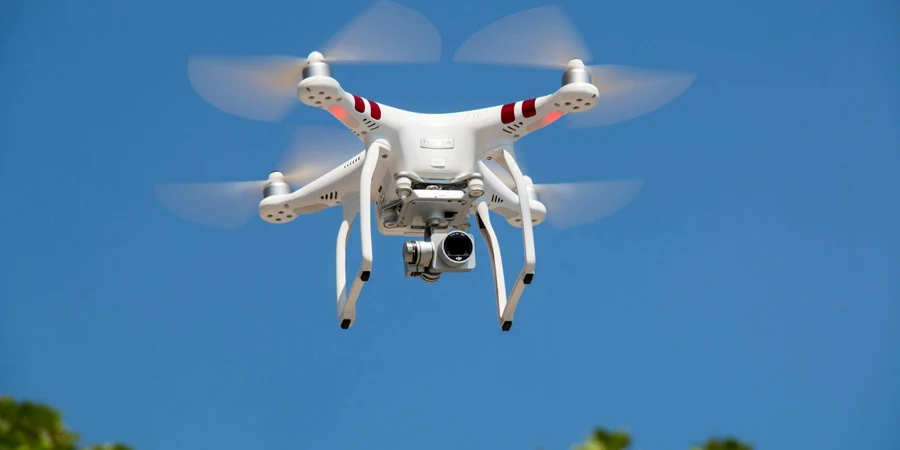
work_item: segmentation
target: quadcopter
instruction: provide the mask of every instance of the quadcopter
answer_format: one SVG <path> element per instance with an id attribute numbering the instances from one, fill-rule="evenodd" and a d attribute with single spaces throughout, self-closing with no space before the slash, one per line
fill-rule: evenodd
<path id="1" fill-rule="evenodd" d="M 471 217 L 485 243 L 492 270 L 499 328 L 510 331 L 520 297 L 536 275 L 534 227 L 557 218 L 563 227 L 574 222 L 592 220 L 621 208 L 638 193 L 640 181 L 554 184 L 535 184 L 517 162 L 514 151 L 517 141 L 567 116 L 579 127 L 597 126 L 625 121 L 657 109 L 680 95 L 692 82 L 695 75 L 606 65 L 585 66 L 590 56 L 565 14 L 556 6 L 536 8 L 500 19 L 474 34 L 460 46 L 452 59 L 459 62 L 504 64 L 561 70 L 561 87 L 546 95 L 474 110 L 429 114 L 403 110 L 345 90 L 333 75 L 332 66 L 347 63 L 437 63 L 441 57 L 441 40 L 433 24 L 420 14 L 399 4 L 382 1 L 371 6 L 322 47 L 305 58 L 281 56 L 237 58 L 191 57 L 187 69 L 193 87 L 204 100 L 227 113 L 254 120 L 278 122 L 298 102 L 327 112 L 343 125 L 332 132 L 314 130 L 298 133 L 288 169 L 271 172 L 267 179 L 254 182 L 158 186 L 158 195 L 178 215 L 228 222 L 222 210 L 234 210 L 248 217 L 253 207 L 264 222 L 283 225 L 305 215 L 340 206 L 342 213 L 336 241 L 336 297 L 338 325 L 345 330 L 355 324 L 358 296 L 373 272 L 372 226 L 382 235 L 415 238 L 402 244 L 402 256 L 406 276 L 437 283 L 442 274 L 468 272 L 475 268 L 475 245 Z M 525 261 L 508 293 L 500 248 L 490 215 L 497 214 L 514 227 L 521 228 Z M 358 215 L 362 260 L 348 289 L 346 262 L 348 237 Z M 332 162 L 315 169 L 299 155 L 313 150 Z"/>

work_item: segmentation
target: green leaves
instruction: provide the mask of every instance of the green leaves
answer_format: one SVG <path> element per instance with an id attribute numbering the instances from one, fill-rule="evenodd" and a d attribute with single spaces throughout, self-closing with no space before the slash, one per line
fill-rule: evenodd
<path id="1" fill-rule="evenodd" d="M 584 443 L 573 447 L 573 450 L 624 450 L 628 449 L 632 442 L 631 438 L 627 431 L 622 430 L 614 431 L 610 431 L 598 426 L 594 431 L 590 438 Z M 693 445 L 690 450 L 753 450 L 753 445 L 744 443 L 734 438 L 727 438 L 723 439 L 713 438 L 708 440 L 702 445 Z"/>
<path id="2" fill-rule="evenodd" d="M 625 430 L 611 431 L 601 428 L 596 428 L 590 439 L 582 445 L 575 447 L 575 450 L 626 450 L 631 444 L 631 437 Z"/>
<path id="3" fill-rule="evenodd" d="M 118 443 L 97 444 L 90 446 L 82 446 L 78 444 L 79 434 L 67 429 L 59 412 L 49 406 L 28 401 L 17 402 L 13 398 L 3 395 L 0 399 L 0 450 L 133 450 L 130 446 Z M 587 441 L 572 448 L 572 450 L 627 450 L 633 442 L 630 434 L 624 430 L 611 431 L 598 426 L 593 432 Z M 730 438 L 711 438 L 702 444 L 692 446 L 690 450 L 753 450 L 753 445 Z"/>
<path id="4" fill-rule="evenodd" d="M 750 444 L 744 443 L 734 438 L 727 438 L 723 439 L 714 438 L 707 440 L 704 444 L 697 446 L 696 445 L 690 450 L 753 450 L 753 446 Z"/>
<path id="5" fill-rule="evenodd" d="M 121 444 L 105 444 L 88 447 L 82 447 L 78 445 L 79 435 L 73 431 L 67 429 L 62 420 L 61 414 L 54 409 L 46 405 L 28 401 L 17 402 L 12 397 L 4 395 L 0 397 L 0 450 L 132 450 L 128 446 Z"/>

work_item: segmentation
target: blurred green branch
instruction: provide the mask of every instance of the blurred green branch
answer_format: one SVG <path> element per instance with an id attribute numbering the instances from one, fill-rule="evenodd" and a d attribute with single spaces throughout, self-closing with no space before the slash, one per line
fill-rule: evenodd
<path id="1" fill-rule="evenodd" d="M 11 397 L 3 395 L 0 399 L 0 450 L 133 450 L 130 446 L 118 443 L 97 444 L 89 446 L 83 446 L 78 443 L 80 438 L 77 433 L 66 428 L 60 413 L 51 407 L 43 404 L 27 401 L 18 402 Z M 584 443 L 574 446 L 572 450 L 627 450 L 632 443 L 631 435 L 625 430 L 610 431 L 599 426 Z M 692 446 L 689 450 L 753 450 L 753 446 L 733 438 L 712 438 L 701 444 Z"/>
<path id="2" fill-rule="evenodd" d="M 73 431 L 66 428 L 60 413 L 51 407 L 40 403 L 25 401 L 18 402 L 8 395 L 1 395 L 0 400 L 0 450 L 133 450 L 129 446 L 117 443 L 99 444 L 88 446 L 83 446 L 78 443 L 80 436 Z"/>
<path id="3" fill-rule="evenodd" d="M 632 442 L 630 434 L 624 430 L 610 431 L 599 426 L 584 443 L 574 446 L 572 450 L 627 450 Z M 710 438 L 704 444 L 694 445 L 689 450 L 753 450 L 752 444 L 745 443 L 733 438 Z"/>

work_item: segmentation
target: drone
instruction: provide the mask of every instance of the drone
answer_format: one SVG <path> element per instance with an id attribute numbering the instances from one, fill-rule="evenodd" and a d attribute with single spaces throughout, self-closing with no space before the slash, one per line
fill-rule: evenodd
<path id="1" fill-rule="evenodd" d="M 190 59 L 187 70 L 193 88 L 207 103 L 233 115 L 253 120 L 279 122 L 298 103 L 327 112 L 343 126 L 330 131 L 310 127 L 296 134 L 286 169 L 271 172 L 266 179 L 252 182 L 157 185 L 158 197 L 176 214 L 217 225 L 240 226 L 254 209 L 264 222 L 280 225 L 332 207 L 342 208 L 336 243 L 336 303 L 339 328 L 348 329 L 356 322 L 358 297 L 373 272 L 373 223 L 381 235 L 418 239 L 403 242 L 402 258 L 406 276 L 434 283 L 444 274 L 469 272 L 475 268 L 475 238 L 471 231 L 472 217 L 485 244 L 492 269 L 499 328 L 509 332 L 524 289 L 534 281 L 536 262 L 534 228 L 548 220 L 563 228 L 606 216 L 630 202 L 640 189 L 640 180 L 553 184 L 535 184 L 516 161 L 516 142 L 566 116 L 579 128 L 619 123 L 658 109 L 683 93 L 695 79 L 693 74 L 607 65 L 585 66 L 591 55 L 559 6 L 540 7 L 501 18 L 477 32 L 461 45 L 452 58 L 459 62 L 510 65 L 561 70 L 561 85 L 552 93 L 495 106 L 459 112 L 426 114 L 400 109 L 348 91 L 333 76 L 332 66 L 350 63 L 435 63 L 441 60 L 441 39 L 434 25 L 421 14 L 397 3 L 380 1 L 355 18 L 318 51 L 312 51 L 306 58 L 286 56 L 231 58 L 197 56 Z M 521 229 L 525 260 L 508 293 L 500 247 L 490 214 L 500 215 L 510 225 Z M 348 289 L 346 261 L 348 237 L 358 217 L 362 259 Z M 308 154 L 317 150 L 321 164 L 316 168 Z"/>

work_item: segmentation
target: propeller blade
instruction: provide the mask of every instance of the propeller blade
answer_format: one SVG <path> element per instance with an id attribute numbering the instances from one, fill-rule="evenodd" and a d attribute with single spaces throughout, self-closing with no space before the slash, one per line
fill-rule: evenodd
<path id="1" fill-rule="evenodd" d="M 569 60 L 577 58 L 586 61 L 591 59 L 590 52 L 571 21 L 559 6 L 553 5 L 526 10 L 497 20 L 475 33 L 460 46 L 453 57 L 454 61 L 552 68 L 565 68 Z"/>
<path id="2" fill-rule="evenodd" d="M 303 126 L 297 128 L 285 153 L 277 167 L 283 174 L 287 182 L 293 187 L 299 187 L 332 170 L 365 149 L 360 139 L 347 130 L 335 127 L 317 126 Z"/>
<path id="3" fill-rule="evenodd" d="M 641 180 L 585 182 L 556 184 L 539 184 L 535 185 L 540 200 L 545 206 L 547 210 L 546 220 L 554 227 L 564 229 L 583 225 L 610 215 L 627 205 L 638 195 L 643 184 Z"/>
<path id="4" fill-rule="evenodd" d="M 203 99 L 214 106 L 233 115 L 258 121 L 279 122 L 298 102 L 296 89 L 301 79 L 307 58 L 277 55 L 257 57 L 223 57 L 201 56 L 191 57 L 188 64 L 188 75 L 192 86 Z M 330 63 L 393 63 L 438 62 L 441 57 L 441 38 L 435 26 L 421 14 L 394 2 L 382 1 L 372 6 L 346 26 L 323 46 L 324 60 Z M 323 57 L 322 53 L 313 52 L 318 58 Z"/>
<path id="5" fill-rule="evenodd" d="M 206 226 L 231 229 L 237 229 L 243 226 L 251 218 L 263 196 L 263 191 L 266 181 L 181 184 L 156 185 L 156 194 L 162 204 L 174 214 L 183 219 Z"/>
<path id="6" fill-rule="evenodd" d="M 208 226 L 233 229 L 241 228 L 257 210 L 257 206 L 263 198 L 263 190 L 268 180 L 259 181 L 176 184 L 156 185 L 156 194 L 163 205 L 177 216 L 189 221 Z M 361 151 L 362 144 L 358 138 L 346 130 L 334 127 L 304 126 L 297 129 L 278 167 L 286 182 L 296 189 L 337 167 Z"/>
<path id="7" fill-rule="evenodd" d="M 273 122 L 279 122 L 298 101 L 296 92 L 296 88 L 302 76 L 305 59 L 287 56 L 245 57 L 229 57 L 195 56 L 188 60 L 188 77 L 193 88 L 206 101 L 218 109 L 237 116 L 253 120 Z"/>
<path id="8" fill-rule="evenodd" d="M 608 125 L 623 122 L 657 110 L 682 94 L 692 83 L 697 75 L 690 73 L 654 70 L 612 65 L 586 66 L 593 83 L 599 89 L 599 95 L 592 110 L 581 113 L 570 114 L 568 120 L 571 127 L 579 128 Z"/>
<path id="9" fill-rule="evenodd" d="M 452 58 L 456 61 L 566 69 L 573 58 L 589 62 L 591 54 L 575 27 L 560 7 L 555 5 L 531 9 L 508 16 L 492 23 L 474 34 L 462 44 Z M 629 120 L 656 110 L 675 99 L 687 89 L 695 78 L 695 74 L 689 73 L 668 72 L 609 65 L 585 66 L 591 75 L 593 84 L 599 89 L 600 95 L 591 111 L 570 115 L 569 121 L 570 127 L 579 128 L 608 125 Z"/>
<path id="10" fill-rule="evenodd" d="M 434 24 L 421 14 L 409 8 L 393 2 L 380 1 L 358 16 L 330 39 L 322 48 L 321 52 L 328 63 L 414 63 L 437 62 L 441 59 L 442 41 L 439 33 Z"/>

